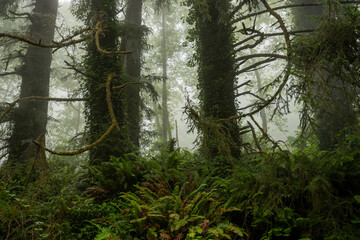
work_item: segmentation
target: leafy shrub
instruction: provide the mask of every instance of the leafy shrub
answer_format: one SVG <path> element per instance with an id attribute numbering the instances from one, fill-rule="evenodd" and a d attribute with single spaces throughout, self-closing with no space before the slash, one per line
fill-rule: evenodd
<path id="1" fill-rule="evenodd" d="M 359 194 L 359 188 L 352 186 L 360 176 L 360 165 L 357 152 L 344 152 L 339 150 L 332 152 L 315 152 L 308 149 L 291 154 L 286 152 L 272 154 L 263 159 L 245 164 L 236 170 L 231 188 L 232 194 L 229 203 L 246 208 L 247 221 L 250 223 L 254 239 L 298 239 L 302 238 L 317 239 L 359 239 L 360 233 L 354 220 L 359 218 L 359 212 L 355 206 L 354 195 Z"/>
<path id="2" fill-rule="evenodd" d="M 177 185 L 172 191 L 166 188 L 164 183 L 159 182 L 156 186 L 149 183 L 152 186 L 144 187 L 139 187 L 136 193 L 127 192 L 122 194 L 117 204 L 119 211 L 118 216 L 112 215 L 111 224 L 110 228 L 103 228 L 102 232 L 97 236 L 105 237 L 100 239 L 105 239 L 110 236 L 114 237 L 117 236 L 121 239 L 158 239 L 233 239 L 236 235 L 240 239 L 246 235 L 245 231 L 227 220 L 225 214 L 232 211 L 239 211 L 239 209 L 233 208 L 225 208 L 220 198 L 215 189 L 206 191 L 204 185 L 186 195 L 186 183 L 181 188 Z M 124 221 L 130 223 L 127 227 L 127 235 L 115 235 L 126 232 L 122 229 L 124 226 Z"/>

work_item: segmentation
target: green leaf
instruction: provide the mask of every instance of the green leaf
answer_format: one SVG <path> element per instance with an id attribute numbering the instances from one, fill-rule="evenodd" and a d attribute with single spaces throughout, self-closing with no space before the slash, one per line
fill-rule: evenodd
<path id="1" fill-rule="evenodd" d="M 354 198 L 356 202 L 360 204 L 360 195 L 355 195 Z"/>
<path id="2" fill-rule="evenodd" d="M 94 240 L 98 240 L 111 239 L 112 235 L 111 231 L 109 230 L 111 229 L 106 228 L 102 228 L 102 232 L 96 236 Z"/>
<path id="3" fill-rule="evenodd" d="M 40 237 L 44 238 L 48 238 L 49 236 L 49 234 L 43 233 L 44 234 L 40 234 Z"/>

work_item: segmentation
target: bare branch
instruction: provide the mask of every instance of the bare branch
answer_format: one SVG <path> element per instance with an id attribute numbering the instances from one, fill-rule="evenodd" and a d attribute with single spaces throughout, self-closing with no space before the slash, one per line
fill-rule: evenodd
<path id="1" fill-rule="evenodd" d="M 39 41 L 34 41 L 29 39 L 24 36 L 17 35 L 5 33 L 0 33 L 0 38 L 8 38 L 13 39 L 30 44 L 31 45 L 43 48 L 53 48 L 57 49 L 59 48 L 68 46 L 80 43 L 85 41 L 91 37 L 92 35 L 93 34 L 88 34 L 81 38 L 76 40 L 69 40 L 65 42 L 60 43 L 56 43 L 56 42 L 52 44 L 45 44 L 41 42 L 41 38 Z M 70 36 L 72 37 L 67 37 L 71 39 L 75 36 Z"/>
<path id="2" fill-rule="evenodd" d="M 274 101 L 278 96 L 281 92 L 285 86 L 289 78 L 290 74 L 291 66 L 290 61 L 291 63 L 290 52 L 291 47 L 290 38 L 287 29 L 282 19 L 269 5 L 266 0 L 261 0 L 264 5 L 268 11 L 272 15 L 277 19 L 284 34 L 285 42 L 286 43 L 288 60 L 287 63 L 284 77 L 282 83 L 277 90 L 274 95 L 265 102 L 262 104 L 255 110 L 246 114 L 242 114 L 242 117 L 249 116 L 261 111 L 264 108 Z"/>
<path id="3" fill-rule="evenodd" d="M 249 82 L 250 84 L 252 80 L 249 80 L 235 87 L 234 90 L 236 90 L 244 86 L 249 85 Z"/>
<path id="4" fill-rule="evenodd" d="M 75 72 L 80 74 L 88 78 L 95 78 L 95 77 L 88 74 L 84 72 L 78 68 L 73 64 L 68 63 L 70 62 L 64 61 L 65 63 L 68 67 L 67 69 L 71 69 L 75 71 Z"/>
<path id="5" fill-rule="evenodd" d="M 5 110 L 0 116 L 0 123 L 2 120 L 11 110 L 18 102 L 30 100 L 45 101 L 54 101 L 63 102 L 68 101 L 66 102 L 75 101 L 87 101 L 87 99 L 85 98 L 55 98 L 40 96 L 28 96 L 30 97 L 19 98 L 16 100 L 7 104 L 9 105 Z"/>
<path id="6" fill-rule="evenodd" d="M 255 94 L 250 91 L 246 91 L 235 95 L 235 97 L 239 97 L 245 95 L 250 95 L 255 97 L 264 102 L 265 102 L 267 101 L 263 98 Z"/>
<path id="7" fill-rule="evenodd" d="M 287 60 L 289 58 L 286 56 L 278 54 L 266 53 L 255 53 L 257 54 L 253 54 L 242 56 L 236 59 L 236 61 L 240 61 L 241 60 L 254 58 L 263 57 L 274 58 L 278 58 Z"/>
<path id="8" fill-rule="evenodd" d="M 262 133 L 264 137 L 268 139 L 271 143 L 281 151 L 283 151 L 281 147 L 278 144 L 278 143 L 271 138 L 255 119 L 251 114 L 250 116 L 251 120 L 252 120 Z"/>
<path id="9" fill-rule="evenodd" d="M 3 76 L 13 75 L 17 75 L 19 73 L 17 72 L 6 72 L 4 73 L 0 73 L 1 78 Z"/>
<path id="10" fill-rule="evenodd" d="M 283 9 L 301 7 L 317 6 L 321 6 L 324 4 L 318 3 L 304 3 L 300 4 L 294 4 L 277 7 L 276 7 L 271 10 L 275 11 Z M 268 9 L 266 10 L 264 10 L 246 15 L 235 19 L 232 22 L 232 24 L 246 19 L 252 17 L 266 13 L 270 12 Z M 360 3 L 360 1 L 339 1 L 339 3 L 344 4 L 351 4 Z"/>
<path id="11" fill-rule="evenodd" d="M 13 14 L 13 15 L 22 17 L 25 16 L 32 22 L 33 22 L 33 18 L 31 14 L 29 13 L 17 13 L 13 11 L 9 10 L 9 13 Z"/>
<path id="12" fill-rule="evenodd" d="M 254 128 L 248 120 L 247 122 L 249 126 L 250 126 L 251 130 L 254 140 L 255 144 L 259 151 L 260 155 L 264 157 L 264 152 L 262 150 L 257 137 L 255 132 Z"/>
<path id="13" fill-rule="evenodd" d="M 263 64 L 271 62 L 277 60 L 274 58 L 268 58 L 262 61 L 260 61 L 249 66 L 244 68 L 239 71 L 236 72 L 237 76 L 238 75 L 242 73 L 247 72 L 254 69 L 255 68 Z"/>

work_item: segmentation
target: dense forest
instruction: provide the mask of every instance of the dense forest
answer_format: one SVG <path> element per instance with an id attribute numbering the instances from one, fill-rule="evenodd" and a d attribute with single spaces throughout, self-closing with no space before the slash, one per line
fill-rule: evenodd
<path id="1" fill-rule="evenodd" d="M 18 0 L 0 0 L 0 190 L 0 239 L 75 239 L 141 239 L 188 240 L 192 239 L 297 240 L 360 240 L 360 121 L 360 1 L 342 0 Z"/>

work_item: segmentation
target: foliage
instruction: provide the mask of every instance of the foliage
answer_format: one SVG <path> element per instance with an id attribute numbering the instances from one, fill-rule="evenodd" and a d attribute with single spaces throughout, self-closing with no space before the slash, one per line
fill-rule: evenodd
<path id="1" fill-rule="evenodd" d="M 346 77 L 346 80 L 356 81 L 358 77 L 354 78 L 357 67 L 359 63 L 359 58 L 358 53 L 359 45 L 357 41 L 359 37 L 359 32 L 358 30 L 360 18 L 360 12 L 355 8 L 357 7 L 344 7 L 336 12 L 329 13 L 330 16 L 324 16 L 322 23 L 315 33 L 307 36 L 296 38 L 294 45 L 293 53 L 294 61 L 298 69 L 305 71 L 308 77 L 312 77 L 314 72 L 307 72 L 321 69 L 326 71 L 330 71 L 331 75 L 343 78 Z M 331 65 L 331 69 L 323 65 L 327 64 Z M 340 12 L 345 10 L 345 13 Z"/>
<path id="2" fill-rule="evenodd" d="M 329 129 L 337 134 L 345 127 L 349 127 L 355 122 L 354 109 L 358 108 L 359 68 L 359 35 L 360 11 L 354 6 L 347 6 L 339 4 L 337 1 L 326 1 L 324 8 L 325 13 L 323 17 L 318 17 L 320 24 L 316 30 L 311 34 L 295 38 L 293 42 L 292 53 L 292 62 L 295 66 L 293 74 L 299 80 L 293 84 L 289 93 L 290 96 L 295 96 L 296 99 L 303 104 L 301 125 L 304 131 L 309 127 L 314 127 L 313 120 L 314 111 L 318 116 L 314 117 L 320 118 L 328 113 L 334 115 L 334 112 L 342 117 L 342 124 L 336 124 L 342 129 L 337 130 L 335 126 Z M 326 120 L 318 124 L 317 129 L 325 128 Z M 319 136 L 321 142 L 324 142 L 323 137 Z M 328 134 L 327 138 L 331 138 L 331 133 Z M 337 119 L 333 115 L 331 119 Z"/>
<path id="3" fill-rule="evenodd" d="M 24 239 L 33 235 L 36 239 L 252 239 L 358 239 L 360 235 L 358 228 L 360 213 L 358 209 L 360 202 L 360 153 L 357 146 L 360 141 L 358 136 L 348 136 L 346 140 L 335 152 L 319 152 L 312 146 L 303 150 L 296 150 L 292 153 L 288 152 L 269 152 L 263 156 L 245 158 L 230 172 L 224 175 L 195 154 L 179 151 L 171 152 L 163 151 L 159 154 L 146 157 L 127 155 L 123 158 L 111 157 L 111 161 L 97 166 L 87 167 L 93 174 L 91 186 L 81 191 L 86 171 L 71 163 L 67 163 L 60 159 L 51 163 L 51 175 L 49 179 L 36 182 L 24 187 L 17 182 L 0 182 L 0 232 L 3 237 L 9 235 L 11 239 Z"/>
<path id="4" fill-rule="evenodd" d="M 8 239 L 54 239 L 68 231 L 69 227 L 69 210 L 72 205 L 81 199 L 82 207 L 82 212 L 88 211 L 88 208 L 84 207 L 89 200 L 82 199 L 75 187 L 77 176 L 81 173 L 63 162 L 60 165 L 52 164 L 51 177 L 42 176 L 38 181 L 24 185 L 25 180 L 21 179 L 9 182 L 0 181 L 0 235 Z M 75 207 L 72 212 L 75 212 Z"/>
<path id="5" fill-rule="evenodd" d="M 213 238 L 220 239 L 233 239 L 232 237 L 237 236 L 241 237 L 245 235 L 244 230 L 223 219 L 226 212 L 237 211 L 235 208 L 224 208 L 215 189 L 208 191 L 204 191 L 205 185 L 187 194 L 186 193 L 187 184 L 184 184 L 181 189 L 178 185 L 171 192 L 163 183 L 159 182 L 155 185 L 152 184 L 147 187 L 138 187 L 137 193 L 125 193 L 121 195 L 118 204 L 120 212 L 112 222 L 118 222 L 122 219 L 121 223 L 125 221 L 130 223 L 127 236 L 137 239 L 209 239 Z M 109 233 L 112 228 L 115 233 L 119 229 L 114 223 L 109 230 L 102 230 Z M 120 239 L 124 239 L 124 235 L 120 235 Z"/>
<path id="6" fill-rule="evenodd" d="M 302 238 L 319 239 L 357 239 L 359 235 L 357 221 L 359 214 L 356 205 L 356 197 L 360 189 L 353 185 L 359 180 L 355 180 L 360 173 L 359 156 L 358 150 L 353 152 L 346 148 L 332 152 L 317 152 L 310 148 L 292 153 L 277 153 L 273 155 L 269 155 L 264 159 L 255 160 L 252 165 L 247 163 L 235 172 L 231 192 L 230 202 L 246 210 L 247 221 L 251 224 L 254 239 L 277 239 L 281 237 L 285 239 L 298 239 Z"/>

